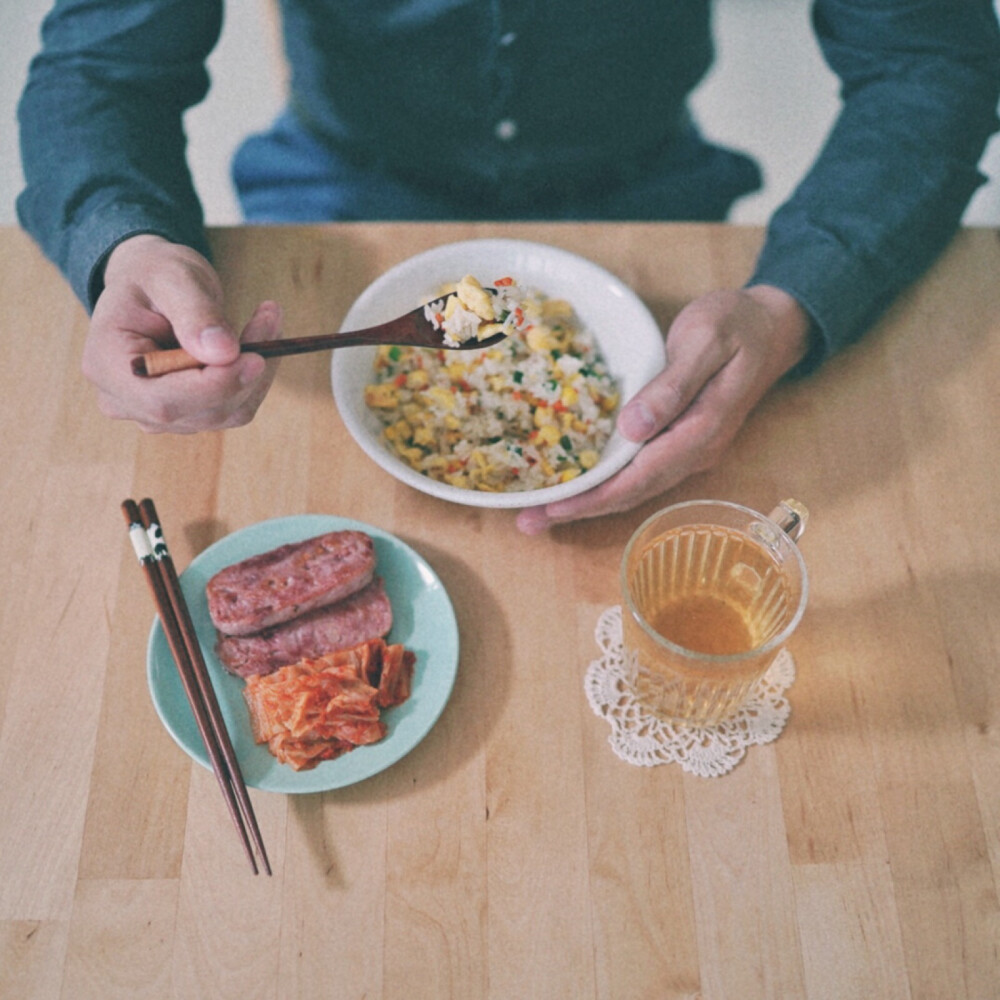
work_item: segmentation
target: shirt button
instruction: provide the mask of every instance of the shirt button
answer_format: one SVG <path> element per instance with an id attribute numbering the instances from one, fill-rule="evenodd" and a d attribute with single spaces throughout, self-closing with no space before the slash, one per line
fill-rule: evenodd
<path id="1" fill-rule="evenodd" d="M 506 47 L 514 43 L 517 37 L 517 33 L 513 31 L 510 31 L 501 36 L 498 41 L 500 46 Z"/>
<path id="2" fill-rule="evenodd" d="M 518 124 L 512 119 L 502 119 L 495 125 L 494 130 L 496 137 L 502 141 L 509 141 L 515 138 L 518 132 Z"/>

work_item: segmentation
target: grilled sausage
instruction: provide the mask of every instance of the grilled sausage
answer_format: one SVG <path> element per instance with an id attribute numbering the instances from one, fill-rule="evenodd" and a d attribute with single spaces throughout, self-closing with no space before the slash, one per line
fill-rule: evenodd
<path id="1" fill-rule="evenodd" d="M 209 613 L 217 630 L 228 635 L 251 635 L 342 600 L 366 587 L 373 579 L 375 567 L 374 541 L 362 531 L 345 530 L 327 533 L 301 542 L 287 544 L 222 569 L 209 580 L 206 589 Z"/>
<path id="2" fill-rule="evenodd" d="M 377 578 L 364 589 L 333 606 L 322 608 L 254 635 L 244 636 L 220 635 L 216 647 L 216 655 L 227 671 L 242 677 L 270 673 L 283 666 L 350 648 L 366 641 L 386 636 L 392 627 L 392 609 L 381 578 Z"/>

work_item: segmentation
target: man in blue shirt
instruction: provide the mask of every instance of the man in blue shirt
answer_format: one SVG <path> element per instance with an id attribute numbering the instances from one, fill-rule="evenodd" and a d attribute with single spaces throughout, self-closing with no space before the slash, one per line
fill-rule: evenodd
<path id="1" fill-rule="evenodd" d="M 291 79 L 288 110 L 267 134 L 248 138 L 233 164 L 237 190 L 249 221 L 314 221 L 340 219 L 718 219 L 760 180 L 751 160 L 703 141 L 687 111 L 688 96 L 712 63 L 710 9 L 705 0 L 592 0 L 571 5 L 537 0 L 281 0 L 282 24 Z M 805 181 L 772 219 L 755 271 L 743 289 L 723 289 L 690 303 L 667 332 L 669 366 L 619 414 L 621 433 L 646 444 L 619 475 L 580 498 L 521 512 L 519 525 L 531 533 L 559 521 L 631 508 L 714 462 L 755 404 L 787 371 L 807 371 L 859 336 L 946 245 L 981 177 L 975 168 L 995 122 L 1000 82 L 1000 42 L 991 0 L 814 0 L 813 21 L 825 57 L 842 82 L 843 109 Z M 135 420 L 146 429 L 189 432 L 251 420 L 273 377 L 259 355 L 240 355 L 204 238 L 201 211 L 185 161 L 182 113 L 208 91 L 204 62 L 221 29 L 222 0 L 59 0 L 48 19 L 20 106 L 26 189 L 17 203 L 22 223 L 63 271 L 93 316 L 82 363 L 108 416 Z M 130 375 L 129 358 L 173 338 L 210 366 L 144 383 Z M 281 310 L 263 302 L 242 334 L 244 341 L 277 335 Z"/>

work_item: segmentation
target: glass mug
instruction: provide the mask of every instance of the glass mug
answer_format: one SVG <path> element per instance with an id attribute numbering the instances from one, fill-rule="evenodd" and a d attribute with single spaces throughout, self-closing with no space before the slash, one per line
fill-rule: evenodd
<path id="1" fill-rule="evenodd" d="M 736 712 L 797 628 L 808 600 L 807 570 L 796 543 L 805 528 L 809 511 L 795 500 L 785 500 L 767 516 L 742 506 L 722 501 L 694 501 L 670 506 L 652 515 L 636 530 L 626 547 L 621 566 L 623 640 L 627 670 L 639 703 L 648 711 L 668 721 L 709 727 Z"/>

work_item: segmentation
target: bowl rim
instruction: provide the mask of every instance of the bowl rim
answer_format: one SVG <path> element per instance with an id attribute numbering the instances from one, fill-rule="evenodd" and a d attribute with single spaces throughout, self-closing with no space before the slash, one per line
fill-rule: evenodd
<path id="1" fill-rule="evenodd" d="M 639 451 L 641 444 L 629 441 L 614 429 L 597 465 L 567 482 L 533 490 L 493 493 L 467 489 L 437 482 L 412 469 L 385 448 L 362 419 L 356 396 L 358 385 L 348 374 L 351 367 L 345 356 L 333 351 L 331 361 L 331 380 L 334 398 L 342 420 L 355 442 L 378 466 L 400 481 L 426 494 L 461 505 L 485 508 L 516 509 L 543 505 L 568 498 L 596 487 L 626 466 Z M 644 384 L 664 367 L 663 333 L 649 308 L 625 282 L 602 266 L 575 252 L 538 241 L 501 237 L 480 237 L 440 244 L 405 258 L 376 277 L 353 302 L 340 326 L 341 332 L 391 318 L 372 307 L 386 289 L 450 257 L 495 252 L 500 256 L 511 256 L 513 252 L 541 254 L 547 260 L 565 264 L 577 271 L 583 271 L 590 282 L 601 281 L 639 318 L 634 327 L 643 336 L 649 336 L 651 347 L 654 334 L 660 349 L 657 364 L 650 363 L 637 376 Z M 364 351 L 370 359 L 374 356 L 375 348 L 355 348 L 351 351 L 360 357 Z M 619 409 L 641 386 L 633 386 L 628 395 L 623 394 Z M 530 286 L 535 281 L 527 280 L 523 284 Z"/>

